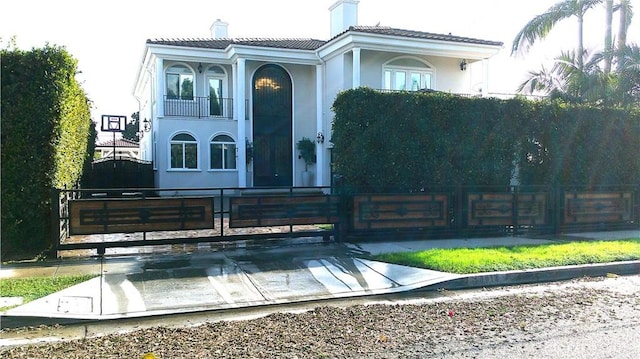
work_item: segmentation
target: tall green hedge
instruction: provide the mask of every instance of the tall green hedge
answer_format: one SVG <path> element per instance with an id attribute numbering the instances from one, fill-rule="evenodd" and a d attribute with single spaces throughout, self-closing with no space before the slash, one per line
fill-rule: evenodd
<path id="1" fill-rule="evenodd" d="M 520 179 L 523 184 L 545 185 L 582 186 L 590 187 L 640 184 L 640 113 L 637 108 L 629 110 L 595 108 L 586 106 L 570 105 L 552 102 L 538 102 L 528 104 L 532 110 L 528 123 L 523 128 L 521 151 L 518 158 Z"/>
<path id="2" fill-rule="evenodd" d="M 50 200 L 52 187 L 71 187 L 79 180 L 87 153 L 91 120 L 89 100 L 75 77 L 77 70 L 77 62 L 64 48 L 47 45 L 43 48 L 26 51 L 14 49 L 1 51 L 2 90 L 1 107 L 1 144 L 2 206 L 1 253 L 3 259 L 26 258 L 39 254 L 50 246 Z"/>
<path id="3" fill-rule="evenodd" d="M 427 93 L 405 92 L 385 93 L 365 88 L 341 92 L 333 104 L 335 115 L 332 138 L 334 149 L 334 171 L 343 177 L 345 184 L 367 191 L 415 191 L 435 187 L 455 185 L 509 185 L 516 176 L 521 184 L 605 185 L 638 183 L 640 167 L 637 157 L 640 140 L 637 111 L 626 111 L 567 106 L 556 102 L 538 101 L 534 102 L 521 99 L 502 100 L 483 98 L 468 98 L 442 93 Z"/>

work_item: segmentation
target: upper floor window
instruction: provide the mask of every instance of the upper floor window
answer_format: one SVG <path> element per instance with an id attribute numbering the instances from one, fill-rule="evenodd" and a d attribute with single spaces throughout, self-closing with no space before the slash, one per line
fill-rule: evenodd
<path id="1" fill-rule="evenodd" d="M 433 89 L 433 68 L 425 63 L 416 59 L 410 58 L 402 58 L 391 61 L 384 65 L 384 80 L 384 89 L 391 90 L 403 90 L 414 91 L 424 89 Z"/>
<path id="2" fill-rule="evenodd" d="M 226 89 L 226 78 L 224 70 L 219 66 L 211 66 L 207 71 L 207 78 L 209 101 L 209 114 L 212 116 L 223 116 L 226 110 L 224 100 Z"/>
<path id="3" fill-rule="evenodd" d="M 171 137 L 170 148 L 170 168 L 175 169 L 198 169 L 198 147 L 196 139 L 191 134 L 181 133 Z"/>
<path id="4" fill-rule="evenodd" d="M 229 135 L 217 135 L 212 140 L 210 144 L 210 169 L 236 169 L 236 143 Z"/>
<path id="5" fill-rule="evenodd" d="M 184 65 L 175 65 L 168 68 L 166 72 L 166 94 L 168 99 L 174 99 L 193 100 L 194 92 L 194 77 L 192 71 Z"/>

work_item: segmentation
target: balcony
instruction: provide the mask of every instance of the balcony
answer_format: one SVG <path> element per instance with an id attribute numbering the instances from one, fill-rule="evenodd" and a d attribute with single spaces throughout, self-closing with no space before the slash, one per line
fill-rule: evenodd
<path id="1" fill-rule="evenodd" d="M 178 98 L 171 96 L 164 96 L 164 115 L 174 117 L 208 118 L 215 119 L 233 119 L 233 98 L 227 98 L 200 97 L 182 98 Z"/>

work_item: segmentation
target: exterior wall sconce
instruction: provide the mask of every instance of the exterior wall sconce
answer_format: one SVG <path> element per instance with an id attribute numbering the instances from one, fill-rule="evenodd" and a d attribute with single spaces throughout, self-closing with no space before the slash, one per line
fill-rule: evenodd
<path id="1" fill-rule="evenodd" d="M 322 132 L 318 132 L 317 136 L 316 137 L 316 142 L 320 144 L 324 143 L 324 136 Z"/>
<path id="2" fill-rule="evenodd" d="M 145 132 L 149 132 L 151 129 L 151 122 L 149 120 L 145 118 L 143 122 L 143 131 Z"/>
<path id="3" fill-rule="evenodd" d="M 459 66 L 461 71 L 465 71 L 467 68 L 467 63 L 466 59 L 462 59 Z"/>
<path id="4" fill-rule="evenodd" d="M 202 73 L 203 69 L 203 67 L 201 63 L 200 62 L 197 68 L 198 72 L 201 73 Z"/>

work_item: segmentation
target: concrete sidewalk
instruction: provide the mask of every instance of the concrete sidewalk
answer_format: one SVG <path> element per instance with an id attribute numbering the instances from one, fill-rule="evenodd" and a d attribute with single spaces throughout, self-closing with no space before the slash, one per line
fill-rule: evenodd
<path id="1" fill-rule="evenodd" d="M 73 274 L 95 274 L 96 278 L 32 302 L 18 306 L 1 314 L 5 318 L 35 317 L 83 320 L 97 320 L 154 316 L 158 315 L 257 307 L 279 304 L 307 302 L 441 288 L 454 289 L 560 280 L 589 275 L 604 275 L 609 272 L 620 274 L 640 273 L 640 261 L 609 264 L 481 274 L 464 276 L 379 262 L 368 259 L 370 255 L 435 248 L 478 247 L 551 243 L 549 240 L 523 237 L 503 237 L 496 238 L 350 243 L 315 243 L 295 245 L 285 241 L 275 241 L 264 247 L 223 249 L 205 252 L 100 258 L 6 265 L 0 269 L 0 278 L 44 276 L 59 276 Z M 586 239 L 619 239 L 638 236 L 638 231 L 579 233 L 571 236 Z"/>

